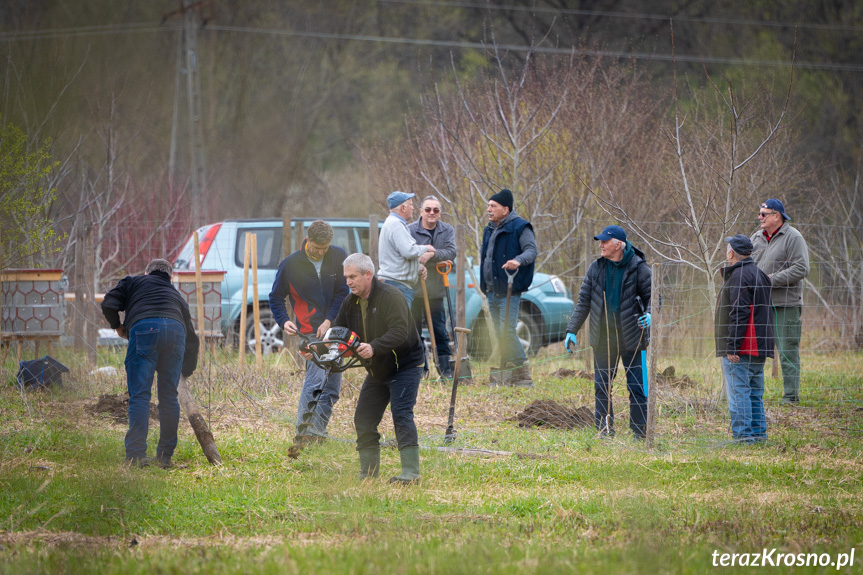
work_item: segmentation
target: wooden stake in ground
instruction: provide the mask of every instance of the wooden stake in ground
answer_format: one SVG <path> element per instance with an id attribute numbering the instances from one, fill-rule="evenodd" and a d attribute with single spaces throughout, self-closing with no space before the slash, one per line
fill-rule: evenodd
<path id="1" fill-rule="evenodd" d="M 247 311 L 248 291 L 251 242 L 250 238 L 251 232 L 245 232 L 245 249 L 243 275 L 242 293 L 239 332 L 238 336 L 239 342 L 239 361 L 240 369 L 243 370 L 245 366 L 245 354 L 247 343 L 246 333 L 247 325 Z"/>
<path id="2" fill-rule="evenodd" d="M 256 234 L 251 234 L 252 252 L 252 276 L 253 298 L 253 311 L 255 326 L 255 341 L 256 365 L 259 372 L 262 368 L 262 339 L 260 317 L 260 303 L 258 299 L 258 282 L 257 247 Z"/>
<path id="3" fill-rule="evenodd" d="M 221 465 L 221 458 L 215 443 L 214 438 L 199 410 L 184 377 L 181 376 L 178 385 L 178 400 L 183 410 L 186 415 L 207 460 L 214 465 Z"/>
<path id="4" fill-rule="evenodd" d="M 198 232 L 195 230 L 194 235 L 195 278 L 196 290 L 198 335 L 202 345 L 205 346 L 204 321 L 204 312 L 202 288 L 201 265 L 199 245 L 199 239 Z"/>

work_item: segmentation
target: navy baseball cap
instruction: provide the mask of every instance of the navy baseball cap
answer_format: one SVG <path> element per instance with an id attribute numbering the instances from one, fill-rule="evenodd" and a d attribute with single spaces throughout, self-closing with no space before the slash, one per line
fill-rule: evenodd
<path id="1" fill-rule="evenodd" d="M 411 198 L 415 197 L 415 194 L 411 193 L 407 193 L 399 191 L 395 191 L 388 195 L 387 201 L 389 209 L 392 209 L 400 205 Z"/>
<path id="2" fill-rule="evenodd" d="M 594 237 L 595 240 L 605 241 L 612 239 L 617 239 L 625 243 L 626 240 L 626 232 L 622 227 L 615 225 L 609 225 L 602 232 Z"/>
<path id="3" fill-rule="evenodd" d="M 768 209 L 775 211 L 781 214 L 784 220 L 790 221 L 791 219 L 785 212 L 783 203 L 777 199 L 767 199 L 761 206 L 761 208 Z"/>
<path id="4" fill-rule="evenodd" d="M 733 236 L 724 238 L 727 244 L 728 243 L 735 252 L 744 256 L 748 256 L 752 254 L 754 247 L 752 243 L 748 237 L 742 234 L 737 234 Z"/>

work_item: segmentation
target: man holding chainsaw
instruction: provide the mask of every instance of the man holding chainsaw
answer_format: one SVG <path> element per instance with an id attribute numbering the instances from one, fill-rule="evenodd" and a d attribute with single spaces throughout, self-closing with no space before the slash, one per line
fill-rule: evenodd
<path id="1" fill-rule="evenodd" d="M 498 346 L 500 350 L 500 374 L 496 378 L 493 370 L 491 384 L 494 385 L 505 379 L 510 385 L 533 386 L 524 349 L 516 334 L 520 295 L 528 290 L 533 280 L 534 264 L 538 252 L 532 225 L 513 211 L 513 193 L 507 189 L 503 189 L 489 198 L 487 212 L 490 224 L 484 230 L 480 254 L 480 288 L 487 297 L 489 309 L 498 338 Z"/>
<path id="2" fill-rule="evenodd" d="M 387 201 L 390 212 L 381 229 L 379 237 L 378 255 L 380 280 L 397 288 L 404 296 L 410 309 L 414 296 L 413 286 L 421 277 L 426 278 L 427 271 L 424 265 L 435 254 L 435 248 L 429 244 L 422 245 L 417 243 L 408 230 L 407 221 L 412 218 L 414 208 L 413 199 L 416 194 L 395 191 L 388 195 Z"/>
<path id="3" fill-rule="evenodd" d="M 435 196 L 429 195 L 423 199 L 419 219 L 409 225 L 408 229 L 418 245 L 432 245 L 435 249 L 435 253 L 427 263 L 433 266 L 440 262 L 448 262 L 450 267 L 457 254 L 454 228 L 441 220 L 441 203 Z M 428 274 L 425 280 L 432 325 L 428 329 L 433 330 L 440 370 L 443 377 L 452 378 L 452 371 L 450 360 L 451 352 L 446 324 L 446 314 L 444 305 L 445 289 L 442 275 L 436 270 Z M 419 327 L 425 314 L 425 303 L 422 290 L 417 294 L 415 289 L 415 295 L 411 310 L 414 322 Z"/>
<path id="4" fill-rule="evenodd" d="M 401 462 L 402 474 L 390 479 L 391 483 L 412 484 L 420 481 L 418 436 L 414 418 L 414 408 L 425 359 L 421 342 L 406 301 L 397 288 L 379 281 L 374 274 L 374 265 L 370 257 L 356 252 L 343 262 L 344 276 L 351 293 L 344 301 L 333 323 L 337 326 L 345 327 L 358 334 L 362 342 L 357 349 L 357 354 L 367 361 L 367 374 L 358 398 L 354 419 L 357 435 L 357 449 L 360 461 L 360 478 L 377 477 L 380 464 L 380 435 L 378 428 L 388 404 L 390 405 Z"/>
<path id="5" fill-rule="evenodd" d="M 276 322 L 289 335 L 301 334 L 321 339 L 329 328 L 348 292 L 341 266 L 347 254 L 342 248 L 330 245 L 333 237 L 332 227 L 324 221 L 318 220 L 311 223 L 301 249 L 291 254 L 280 263 L 269 298 L 269 304 Z M 328 435 L 326 430 L 333 408 L 340 395 L 341 373 L 329 373 L 311 361 L 306 360 L 306 371 L 298 407 L 296 444 L 301 447 L 320 441 Z M 286 298 L 289 298 L 296 317 L 296 324 L 291 320 L 286 307 Z M 309 410 L 313 414 L 310 420 L 302 418 Z M 322 391 L 316 399 L 313 394 L 318 388 Z M 315 406 L 312 410 L 307 409 L 310 402 Z"/>
<path id="6" fill-rule="evenodd" d="M 637 439 L 644 439 L 646 432 L 647 401 L 645 379 L 647 373 L 646 354 L 649 338 L 651 291 L 651 271 L 642 252 L 627 242 L 626 232 L 620 226 L 610 225 L 593 239 L 600 242 L 601 256 L 590 265 L 580 290 L 577 303 L 566 329 L 565 347 L 570 354 L 577 346 L 576 335 L 590 315 L 590 343 L 594 351 L 595 375 L 595 424 L 601 435 L 606 438 L 614 435 L 614 418 L 611 397 L 611 389 L 619 361 L 623 361 L 630 400 L 630 428 Z"/>

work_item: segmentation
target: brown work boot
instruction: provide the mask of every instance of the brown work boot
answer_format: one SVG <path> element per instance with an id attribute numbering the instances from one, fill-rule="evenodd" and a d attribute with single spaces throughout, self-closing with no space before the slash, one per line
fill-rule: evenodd
<path id="1" fill-rule="evenodd" d="M 509 385 L 520 387 L 532 387 L 534 383 L 531 377 L 528 363 L 526 362 L 519 366 L 513 369 L 512 374 L 508 382 Z"/>

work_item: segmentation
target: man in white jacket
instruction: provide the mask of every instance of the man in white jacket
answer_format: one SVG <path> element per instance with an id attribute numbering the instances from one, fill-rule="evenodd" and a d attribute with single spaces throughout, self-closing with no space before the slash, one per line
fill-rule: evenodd
<path id="1" fill-rule="evenodd" d="M 395 191 L 388 196 L 387 200 L 390 213 L 384 223 L 380 232 L 378 254 L 379 266 L 378 277 L 382 282 L 392 285 L 401 291 L 410 307 L 414 297 L 413 286 L 419 279 L 427 277 L 427 271 L 423 264 L 435 255 L 435 248 L 430 245 L 419 245 L 408 230 L 407 221 L 412 218 L 414 207 L 412 200 L 416 194 Z"/>

